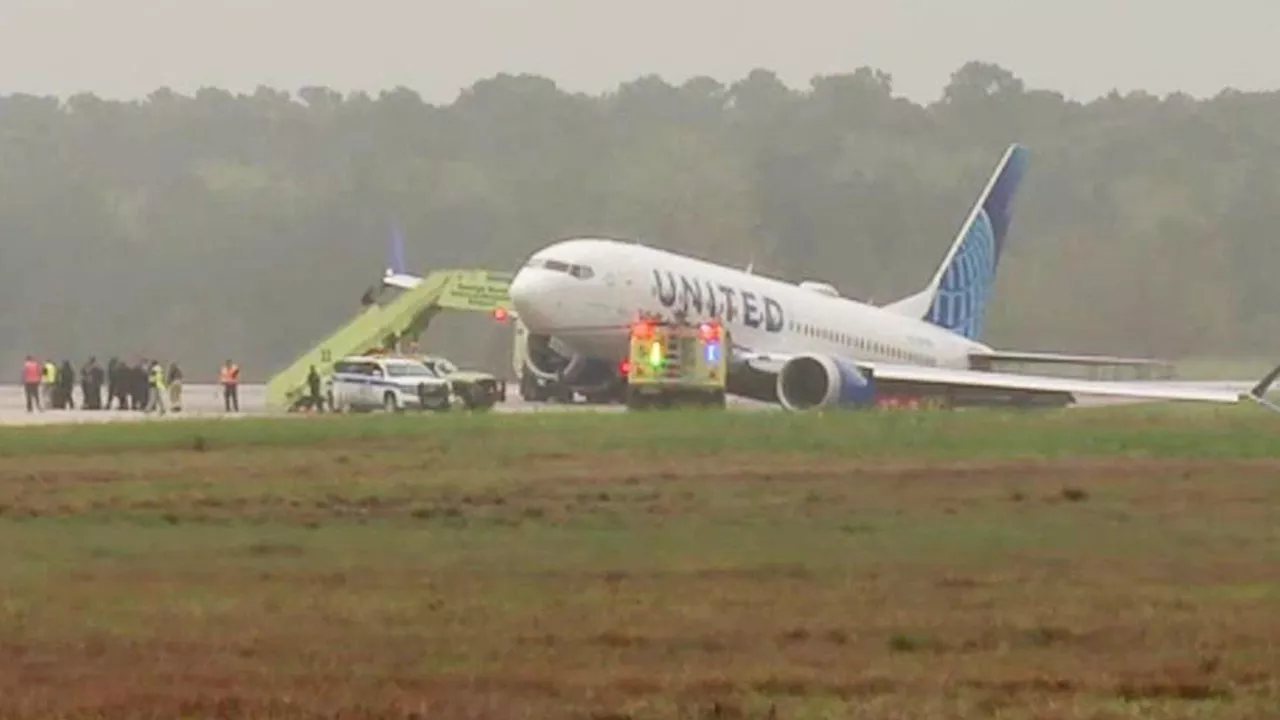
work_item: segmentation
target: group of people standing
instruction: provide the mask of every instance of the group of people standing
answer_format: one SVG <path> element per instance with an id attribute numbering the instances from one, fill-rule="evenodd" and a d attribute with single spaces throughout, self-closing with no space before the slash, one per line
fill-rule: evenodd
<path id="1" fill-rule="evenodd" d="M 144 359 L 133 365 L 112 357 L 104 370 L 93 357 L 80 369 L 78 377 L 81 390 L 81 408 L 88 410 L 105 410 L 116 409 L 164 413 L 168 410 L 181 411 L 183 374 L 177 363 L 173 363 L 166 369 L 160 361 Z M 74 392 L 77 374 L 68 360 L 56 365 L 51 359 L 41 362 L 33 356 L 27 356 L 22 372 L 27 412 L 49 409 L 76 409 Z"/>
<path id="2" fill-rule="evenodd" d="M 81 390 L 81 408 L 88 410 L 109 410 L 114 409 L 164 413 L 169 411 L 180 412 L 183 406 L 183 372 L 175 361 L 166 368 L 159 360 L 142 359 L 133 365 L 112 357 L 104 370 L 92 356 L 80 369 L 78 377 Z M 28 354 L 24 362 L 22 376 L 28 413 L 48 409 L 75 409 L 74 390 L 78 376 L 68 360 L 58 364 L 51 360 L 41 361 Z M 228 358 L 220 369 L 219 378 L 226 412 L 239 412 L 238 388 L 240 381 L 240 367 Z"/>

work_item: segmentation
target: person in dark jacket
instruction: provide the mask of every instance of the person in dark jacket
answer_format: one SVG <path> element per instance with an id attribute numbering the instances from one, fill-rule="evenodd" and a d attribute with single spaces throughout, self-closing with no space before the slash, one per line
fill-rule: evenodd
<path id="1" fill-rule="evenodd" d="M 119 409 L 125 409 L 125 398 L 121 391 L 120 376 L 120 369 L 121 365 L 117 357 L 110 357 L 106 371 L 107 391 L 107 402 L 106 409 L 110 410 L 114 401 Z"/>
<path id="2" fill-rule="evenodd" d="M 73 392 L 75 385 L 75 375 L 74 370 L 69 360 L 64 360 L 58 371 L 57 384 L 56 392 L 58 393 L 59 401 L 58 407 L 61 409 L 75 409 L 75 405 L 73 397 Z"/>
<path id="3" fill-rule="evenodd" d="M 97 365 L 95 357 L 91 357 L 80 370 L 80 378 L 83 401 L 81 406 L 87 410 L 96 410 L 101 409 L 101 400 L 100 395 L 101 381 L 97 378 L 97 374 L 100 370 Z"/>
<path id="4" fill-rule="evenodd" d="M 323 412 L 324 408 L 324 402 L 321 393 L 321 378 L 316 368 L 313 364 L 310 368 L 307 380 L 309 395 L 308 405 L 310 409 L 319 412 Z"/>
<path id="5" fill-rule="evenodd" d="M 131 368 L 130 381 L 133 409 L 137 411 L 145 411 L 147 407 L 148 396 L 150 391 L 150 362 L 144 358 Z"/>
<path id="6" fill-rule="evenodd" d="M 96 358 L 91 358 L 90 376 L 91 376 L 90 386 L 92 390 L 94 409 L 103 410 L 103 396 L 102 392 L 105 381 L 105 373 L 102 367 L 96 363 Z"/>

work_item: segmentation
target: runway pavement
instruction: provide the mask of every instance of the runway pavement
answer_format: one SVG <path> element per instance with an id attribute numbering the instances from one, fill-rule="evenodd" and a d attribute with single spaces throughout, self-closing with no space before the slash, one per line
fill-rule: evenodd
<path id="1" fill-rule="evenodd" d="M 84 423 L 141 420 L 148 417 L 145 413 L 125 410 L 93 411 L 80 409 L 70 410 L 47 410 L 35 413 L 26 413 L 23 388 L 19 385 L 0 385 L 0 425 L 35 425 L 69 423 Z M 174 417 L 202 417 L 225 416 L 220 387 L 212 384 L 199 384 L 185 386 L 183 397 L 184 411 Z M 264 403 L 265 385 L 243 385 L 240 389 L 241 416 L 262 414 L 266 412 Z M 73 396 L 78 406 L 82 400 L 78 388 Z"/>
<path id="2" fill-rule="evenodd" d="M 18 385 L 0 385 L 0 426 L 92 423 L 149 420 L 158 419 L 141 412 L 127 411 L 48 410 L 40 413 L 26 413 L 22 387 Z M 183 413 L 170 413 L 165 419 L 196 418 L 228 418 L 262 416 L 270 414 L 265 405 L 265 385 L 245 384 L 240 387 L 240 413 L 225 413 L 220 387 L 212 384 L 195 384 L 184 387 Z M 539 412 L 622 412 L 623 408 L 617 405 L 597 406 L 544 403 L 527 403 L 514 393 L 510 400 L 495 407 L 495 412 L 506 413 Z M 1149 402 L 1142 400 L 1082 395 L 1077 406 L 1083 407 L 1122 403 Z M 736 410 L 777 410 L 776 406 L 730 397 L 730 408 Z M 1248 384 L 1239 381 L 1222 383 L 1204 382 L 1187 383 L 1193 385 L 1235 389 Z M 76 401 L 81 400 L 77 390 Z"/>
<path id="3" fill-rule="evenodd" d="M 141 412 L 118 410 L 100 411 L 80 410 L 50 410 L 34 413 L 26 413 L 23 389 L 20 385 L 0 385 L 0 426 L 91 423 L 150 420 L 159 419 Z M 206 419 L 263 416 L 272 414 L 265 406 L 265 385 L 243 384 L 240 388 L 240 413 L 225 413 L 220 386 L 212 384 L 185 385 L 183 396 L 183 412 L 166 414 L 165 419 L 195 418 Z M 565 405 L 546 403 L 526 403 L 515 394 L 511 400 L 496 407 L 495 412 L 557 412 L 574 411 L 619 412 L 624 408 L 615 405 L 607 406 Z M 76 402 L 80 403 L 80 392 L 75 393 Z"/>

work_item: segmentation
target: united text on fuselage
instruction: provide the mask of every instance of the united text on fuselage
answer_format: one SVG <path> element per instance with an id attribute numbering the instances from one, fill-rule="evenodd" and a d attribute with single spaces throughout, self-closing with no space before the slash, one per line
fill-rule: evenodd
<path id="1" fill-rule="evenodd" d="M 737 324 L 771 333 L 780 333 L 786 325 L 785 312 L 781 304 L 773 298 L 759 293 L 693 276 L 653 269 L 651 293 L 665 309 L 694 317 L 716 318 L 728 324 Z"/>

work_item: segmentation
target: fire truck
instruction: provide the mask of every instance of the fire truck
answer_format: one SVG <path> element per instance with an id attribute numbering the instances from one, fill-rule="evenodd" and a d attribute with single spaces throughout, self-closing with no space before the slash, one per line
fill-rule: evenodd
<path id="1" fill-rule="evenodd" d="M 629 354 L 620 367 L 626 379 L 625 404 L 630 410 L 679 406 L 725 407 L 728 358 L 730 346 L 728 331 L 716 321 L 690 323 L 681 318 L 669 320 L 656 315 L 642 315 L 630 325 Z"/>

